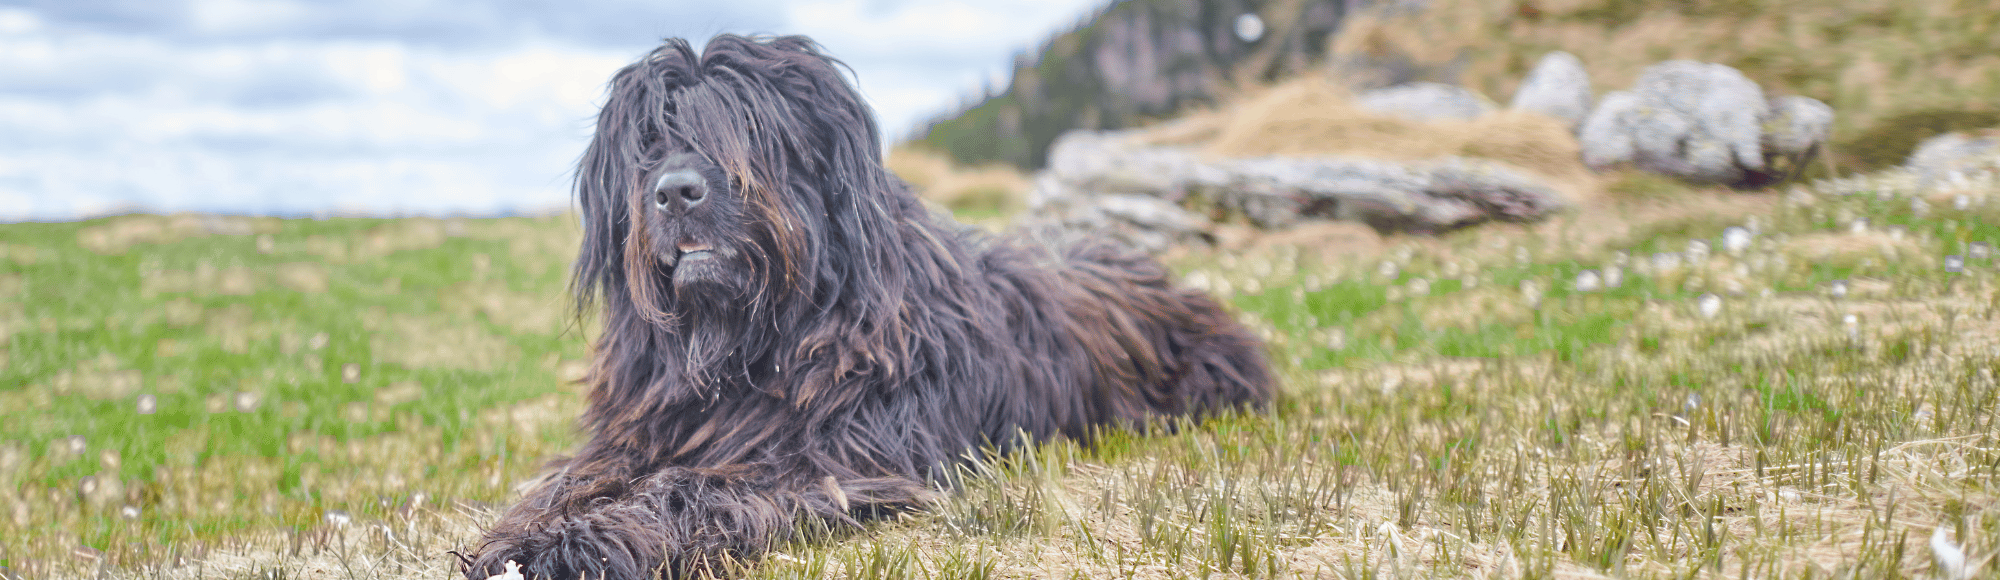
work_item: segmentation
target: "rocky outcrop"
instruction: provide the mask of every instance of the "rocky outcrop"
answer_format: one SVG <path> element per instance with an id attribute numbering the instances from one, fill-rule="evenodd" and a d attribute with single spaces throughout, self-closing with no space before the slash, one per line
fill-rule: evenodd
<path id="1" fill-rule="evenodd" d="M 1990 181 L 2000 174 L 2000 128 L 1974 132 L 1954 132 L 1942 134 L 1921 142 L 1903 166 L 1915 176 L 1923 187 L 1973 180 Z"/>
<path id="2" fill-rule="evenodd" d="M 1078 28 L 1052 38 L 1032 57 L 1017 57 L 1011 83 L 970 108 L 934 122 L 921 140 L 966 164 L 999 161 L 1025 168 L 1041 168 L 1055 139 L 1074 129 L 1117 129 L 1180 112 L 1190 105 L 1207 103 L 1241 84 L 1267 82 L 1309 69 L 1323 59 L 1329 40 L 1352 10 L 1374 3 L 1369 0 L 1127 0 L 1113 4 Z"/>
<path id="3" fill-rule="evenodd" d="M 1592 107 L 1593 93 L 1589 76 L 1582 63 L 1577 57 L 1567 52 L 1557 51 L 1544 55 L 1523 79 L 1508 106 L 1513 109 L 1540 113 L 1564 120 L 1572 131 L 1580 127 Z"/>
<path id="4" fill-rule="evenodd" d="M 1607 93 L 1584 121 L 1579 137 L 1585 163 L 1598 170 L 1625 164 L 1694 182 L 1753 187 L 1777 182 L 1793 174 L 1827 140 L 1833 113 L 1822 103 L 1802 96 L 1767 100 L 1762 89 L 1740 72 L 1725 65 L 1687 61 L 1669 61 L 1646 68 L 1632 90 Z"/>
<path id="5" fill-rule="evenodd" d="M 1377 113 L 1424 121 L 1444 119 L 1471 120 L 1496 109 L 1484 96 L 1462 87 L 1437 82 L 1416 82 L 1363 92 L 1355 98 L 1360 107 Z"/>
<path id="6" fill-rule="evenodd" d="M 1533 221 L 1565 206 L 1560 194 L 1531 176 L 1490 161 L 1450 157 L 1412 164 L 1351 157 L 1316 157 L 1207 160 L 1187 148 L 1147 146 L 1132 133 L 1075 132 L 1057 141 L 1049 168 L 1038 175 L 1024 223 L 1032 227 L 1053 227 L 1109 236 L 1154 252 L 1176 244 L 1212 241 L 1215 221 L 1239 218 L 1262 229 L 1284 229 L 1305 220 L 1337 220 L 1363 222 L 1382 232 L 1441 232 L 1490 221 Z"/>

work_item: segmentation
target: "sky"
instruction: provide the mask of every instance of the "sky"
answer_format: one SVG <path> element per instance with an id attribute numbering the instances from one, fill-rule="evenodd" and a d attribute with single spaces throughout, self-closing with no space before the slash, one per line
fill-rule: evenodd
<path id="1" fill-rule="evenodd" d="M 65 220 L 119 213 L 192 211 L 285 216 L 511 215 L 557 211 L 569 204 L 568 185 L 611 74 L 671 37 L 690 38 L 698 47 L 716 33 L 807 34 L 849 65 L 889 137 L 908 137 L 920 130 L 920 123 L 1005 84 L 1013 57 L 1093 12 L 1103 0 L 596 0 L 475 2 L 470 0 L 0 0 L 0 222 Z"/>

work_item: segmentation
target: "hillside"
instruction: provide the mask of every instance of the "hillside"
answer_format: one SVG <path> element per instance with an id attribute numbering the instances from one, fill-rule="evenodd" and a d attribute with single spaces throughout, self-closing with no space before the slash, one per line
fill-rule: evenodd
<path id="1" fill-rule="evenodd" d="M 1534 61 L 1553 49 L 1580 55 L 1598 93 L 1629 86 L 1643 67 L 1667 59 L 1693 59 L 1732 65 L 1775 94 L 1800 94 L 1827 102 L 1836 111 L 1835 150 L 1844 169 L 1875 169 L 1898 163 L 1917 141 L 1941 131 L 2000 125 L 2000 11 L 1984 0 L 1921 0 L 1894 4 L 1856 0 L 1692 0 L 1668 2 L 1613 0 L 1437 0 L 1376 5 L 1340 2 L 1205 2 L 1189 4 L 1133 0 L 1116 3 L 1077 29 L 1057 35 L 1032 58 L 1018 64 L 1009 89 L 934 125 L 919 141 L 966 164 L 999 161 L 1030 169 L 1042 166 L 1047 145 L 1066 129 L 1138 127 L 1304 71 L 1321 71 L 1342 84 L 1364 88 L 1422 79 L 1458 83 L 1504 103 Z M 1256 42 L 1242 42 L 1222 21 L 1249 10 L 1261 15 L 1271 31 Z M 1134 91 L 1114 79 L 1188 79 L 1166 93 Z M 1172 52 L 1169 37 L 1202 38 L 1219 48 Z M 1117 55 L 1153 55 L 1121 61 Z"/>

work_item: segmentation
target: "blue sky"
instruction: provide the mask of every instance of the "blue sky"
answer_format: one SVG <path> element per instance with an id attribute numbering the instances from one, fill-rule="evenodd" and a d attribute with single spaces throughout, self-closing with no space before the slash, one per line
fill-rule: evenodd
<path id="1" fill-rule="evenodd" d="M 287 0 L 0 0 L 0 221 L 57 220 L 131 211 L 196 211 L 288 215 L 487 215 L 545 211 L 566 205 L 569 171 L 585 140 L 609 74 L 672 36 L 704 40 L 721 32 L 809 34 L 850 65 L 889 135 L 910 135 L 921 121 L 978 94 L 988 84 L 1003 84 L 1013 56 L 1088 14 L 1101 0 L 827 0 L 569 1 L 365 0 L 338 2 Z"/>

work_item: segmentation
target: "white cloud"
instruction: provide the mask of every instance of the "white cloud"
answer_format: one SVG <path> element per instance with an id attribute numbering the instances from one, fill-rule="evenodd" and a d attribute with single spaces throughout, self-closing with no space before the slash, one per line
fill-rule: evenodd
<path id="1" fill-rule="evenodd" d="M 10 35 L 23 34 L 39 30 L 43 24 L 41 18 L 34 12 L 26 9 L 16 8 L 0 8 L 0 35 Z"/>
<path id="2" fill-rule="evenodd" d="M 1021 0 L 1014 2 L 944 1 L 911 1 L 888 5 L 869 0 L 809 0 L 792 4 L 787 12 L 788 33 L 808 34 L 854 69 L 861 91 L 873 104 L 888 136 L 905 136 L 916 130 L 919 122 L 958 106 L 963 99 L 1011 73 L 1013 53 L 1031 49 L 1054 32 L 1073 25 L 1102 2 L 1098 0 Z"/>
<path id="3" fill-rule="evenodd" d="M 121 208 L 295 214 L 337 211 L 377 214 L 440 213 L 492 214 L 565 205 L 570 169 L 586 142 L 602 91 L 611 74 L 668 36 L 688 37 L 699 46 L 714 32 L 809 34 L 852 67 L 890 137 L 907 136 L 921 119 L 948 109 L 1011 66 L 1010 56 L 1080 17 L 1097 0 L 1032 0 L 1011 4 L 965 1 L 810 0 L 784 5 L 765 0 L 730 3 L 594 1 L 491 4 L 449 0 L 322 3 L 293 0 L 187 0 L 137 12 L 122 5 L 26 0 L 27 7 L 0 8 L 0 160 L 0 220 L 61 219 Z"/>

